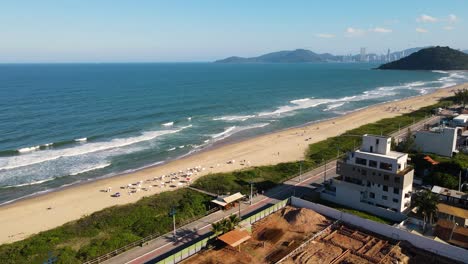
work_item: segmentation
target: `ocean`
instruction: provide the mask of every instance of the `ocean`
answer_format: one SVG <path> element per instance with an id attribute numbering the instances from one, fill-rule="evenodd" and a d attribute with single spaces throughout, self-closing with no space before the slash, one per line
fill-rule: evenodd
<path id="1" fill-rule="evenodd" d="M 379 103 L 429 93 L 440 87 L 446 87 L 468 81 L 468 72 L 416 71 L 388 71 L 372 70 L 378 65 L 353 63 L 291 64 L 226 64 L 204 63 L 136 63 L 128 64 L 0 64 L 0 204 L 10 202 L 16 199 L 99 178 L 108 177 L 162 163 L 191 154 L 217 144 L 233 141 L 338 116 Z"/>

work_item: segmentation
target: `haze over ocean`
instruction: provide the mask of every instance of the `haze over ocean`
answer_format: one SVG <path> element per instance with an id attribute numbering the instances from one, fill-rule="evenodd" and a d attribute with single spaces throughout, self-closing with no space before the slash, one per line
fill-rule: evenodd
<path id="1" fill-rule="evenodd" d="M 446 87 L 468 81 L 468 72 L 386 71 L 371 70 L 378 65 L 333 63 L 313 64 L 224 64 L 202 63 L 156 63 L 136 64 L 22 64 L 0 65 L 0 204 L 17 198 L 92 179 L 110 176 L 171 160 L 200 150 L 222 140 L 236 140 L 341 115 L 367 106 L 431 92 L 440 87 Z"/>

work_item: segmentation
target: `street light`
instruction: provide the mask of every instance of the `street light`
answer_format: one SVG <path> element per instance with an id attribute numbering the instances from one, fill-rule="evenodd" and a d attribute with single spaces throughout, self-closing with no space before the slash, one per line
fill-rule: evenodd
<path id="1" fill-rule="evenodd" d="M 303 181 L 302 180 L 302 161 L 301 160 L 299 164 L 300 166 L 300 167 L 299 170 L 300 168 L 299 173 L 299 182 Z"/>
<path id="2" fill-rule="evenodd" d="M 250 181 L 250 205 L 252 205 L 253 191 L 253 181 Z"/>
<path id="3" fill-rule="evenodd" d="M 170 214 L 169 212 L 170 217 L 171 215 L 173 219 L 173 234 L 175 240 L 176 238 L 176 225 L 175 220 L 176 210 L 174 206 L 171 209 Z"/>

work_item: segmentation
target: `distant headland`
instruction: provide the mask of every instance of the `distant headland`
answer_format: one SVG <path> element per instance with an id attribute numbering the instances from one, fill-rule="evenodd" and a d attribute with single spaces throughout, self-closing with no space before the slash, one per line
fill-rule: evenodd
<path id="1" fill-rule="evenodd" d="M 378 69 L 389 70 L 468 70 L 468 56 L 467 51 L 461 51 L 445 47 L 436 46 L 436 47 L 425 48 L 408 56 L 398 60 L 384 64 L 378 67 Z"/>

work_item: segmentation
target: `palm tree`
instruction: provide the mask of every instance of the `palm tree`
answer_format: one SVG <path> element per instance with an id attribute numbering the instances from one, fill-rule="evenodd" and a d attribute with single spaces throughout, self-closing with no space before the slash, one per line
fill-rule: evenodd
<path id="1" fill-rule="evenodd" d="M 238 216 L 234 214 L 232 214 L 229 216 L 230 217 L 226 219 L 227 221 L 226 225 L 228 230 L 226 231 L 230 231 L 234 229 L 240 222 L 240 220 Z"/>
<path id="2" fill-rule="evenodd" d="M 414 203 L 417 208 L 417 210 L 418 214 L 422 214 L 424 219 L 423 233 L 426 229 L 426 225 L 428 222 L 432 224 L 433 217 L 437 211 L 437 205 L 439 201 L 439 197 L 437 194 L 433 193 L 429 190 L 423 190 L 425 191 L 418 192 L 415 197 L 414 199 Z"/>
<path id="3" fill-rule="evenodd" d="M 217 239 L 219 235 L 223 233 L 224 233 L 224 227 L 225 229 L 223 221 L 217 221 L 219 222 L 212 223 L 212 230 L 213 232 L 216 236 Z"/>
<path id="4" fill-rule="evenodd" d="M 456 102 L 462 104 L 464 109 L 465 107 L 465 106 L 468 101 L 468 89 L 464 88 L 463 89 L 459 89 L 455 91 L 454 90 L 455 100 Z"/>

